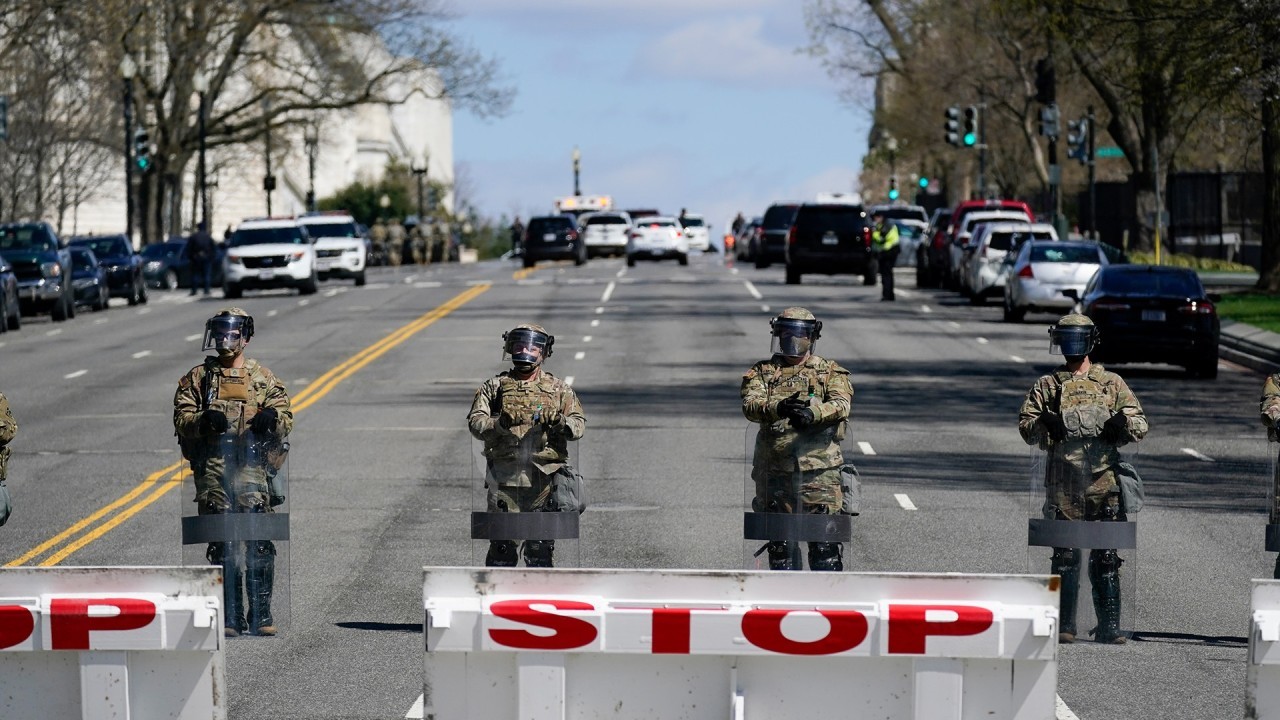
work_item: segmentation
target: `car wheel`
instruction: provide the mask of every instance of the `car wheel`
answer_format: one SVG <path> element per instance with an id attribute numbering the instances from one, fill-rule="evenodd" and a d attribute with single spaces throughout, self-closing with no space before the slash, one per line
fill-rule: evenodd
<path id="1" fill-rule="evenodd" d="M 149 301 L 147 285 L 142 278 L 138 278 L 138 290 L 140 303 L 145 304 Z"/>
<path id="2" fill-rule="evenodd" d="M 574 261 L 575 266 L 580 266 L 586 263 L 587 259 L 586 253 L 585 251 L 575 256 Z"/>
<path id="3" fill-rule="evenodd" d="M 11 328 L 9 326 L 9 311 L 2 288 L 0 291 L 0 333 L 8 332 Z"/>
<path id="4" fill-rule="evenodd" d="M 20 308 L 15 305 L 14 307 L 5 309 L 6 311 L 11 313 L 6 322 L 8 329 L 15 331 L 21 329 L 21 317 Z"/>
<path id="5" fill-rule="evenodd" d="M 764 269 L 768 268 L 771 264 L 771 262 L 762 257 L 759 253 L 757 253 L 754 262 L 755 267 L 758 269 Z"/>
<path id="6" fill-rule="evenodd" d="M 91 308 L 94 312 L 99 312 L 106 309 L 108 302 L 107 295 L 104 288 L 99 291 L 98 299 L 93 304 Z"/>
<path id="7" fill-rule="evenodd" d="M 626 263 L 627 267 L 635 267 L 636 263 L 635 257 L 631 255 L 627 255 L 626 259 Z"/>
<path id="8" fill-rule="evenodd" d="M 874 270 L 872 270 L 863 275 L 863 286 L 874 286 L 876 283 L 876 274 Z"/>
<path id="9" fill-rule="evenodd" d="M 785 274 L 785 283 L 789 285 L 796 285 L 801 284 L 801 278 L 802 274 L 796 270 L 787 266 Z"/>
<path id="10" fill-rule="evenodd" d="M 1216 345 L 1212 350 L 1206 353 L 1194 364 L 1188 368 L 1189 374 L 1205 379 L 1215 379 L 1218 375 L 1218 363 L 1219 355 Z"/>
<path id="11" fill-rule="evenodd" d="M 317 276 L 313 273 L 310 277 L 299 286 L 299 291 L 300 295 L 308 295 L 315 294 L 318 290 L 318 285 Z"/>
<path id="12" fill-rule="evenodd" d="M 976 292 L 970 292 L 968 293 L 970 304 L 976 306 L 980 306 L 985 305 L 986 299 L 984 294 Z"/>
<path id="13" fill-rule="evenodd" d="M 1025 309 L 1014 308 L 1008 298 L 1006 297 L 1003 307 L 1003 320 L 1006 322 L 1015 323 L 1022 322 L 1026 312 Z"/>
<path id="14" fill-rule="evenodd" d="M 74 296 L 69 296 L 66 301 L 67 308 L 66 317 L 73 320 L 76 316 L 76 306 Z"/>
<path id="15" fill-rule="evenodd" d="M 128 306 L 134 306 L 140 303 L 138 285 L 136 282 L 131 284 L 130 291 L 127 300 Z"/>
<path id="16" fill-rule="evenodd" d="M 355 275 L 354 282 L 355 286 L 360 287 L 366 285 L 367 282 L 366 273 L 363 269 Z"/>
<path id="17" fill-rule="evenodd" d="M 164 275 L 161 282 L 162 287 L 167 290 L 176 290 L 179 286 L 179 280 L 176 272 L 171 269 L 165 271 Z"/>
<path id="18" fill-rule="evenodd" d="M 680 265 L 684 266 L 688 266 L 688 254 L 680 254 L 678 257 L 678 261 Z"/>
<path id="19" fill-rule="evenodd" d="M 528 257 L 523 257 L 522 264 L 524 268 L 533 268 L 537 262 L 533 259 Z"/>
<path id="20" fill-rule="evenodd" d="M 243 289 L 236 284 L 226 283 L 223 288 L 225 298 L 232 299 L 242 298 Z"/>

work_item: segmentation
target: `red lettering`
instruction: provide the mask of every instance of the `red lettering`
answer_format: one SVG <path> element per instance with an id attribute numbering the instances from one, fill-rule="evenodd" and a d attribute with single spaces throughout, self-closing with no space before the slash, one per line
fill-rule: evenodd
<path id="1" fill-rule="evenodd" d="M 994 616 L 990 610 L 982 607 L 963 605 L 926 605 L 892 604 L 889 609 L 888 652 L 892 654 L 924 654 L 926 650 L 926 640 L 928 636 L 967 636 L 979 634 L 992 627 Z M 956 620 L 929 621 L 926 614 L 931 611 L 950 611 L 956 614 Z"/>
<path id="2" fill-rule="evenodd" d="M 90 648 L 90 631 L 125 631 L 138 629 L 148 626 L 156 617 L 156 606 L 152 601 L 136 598 L 55 598 L 50 603 L 51 626 L 51 650 L 86 650 Z M 89 616 L 90 607 L 115 607 L 118 614 L 107 616 Z"/>
<path id="3" fill-rule="evenodd" d="M 532 626 L 555 631 L 549 636 L 536 635 L 525 630 L 507 629 L 492 629 L 488 632 L 493 641 L 505 646 L 520 649 L 555 650 L 568 650 L 584 646 L 594 641 L 598 634 L 597 628 L 589 621 L 534 609 L 533 605 L 545 605 L 561 610 L 595 610 L 594 606 L 589 603 L 567 600 L 533 600 L 512 600 L 495 602 L 490 607 L 490 611 L 494 616 Z"/>
<path id="4" fill-rule="evenodd" d="M 866 638 L 868 631 L 868 621 L 861 612 L 838 610 L 817 610 L 829 623 L 829 631 L 823 638 L 808 642 L 800 642 L 789 639 L 782 633 L 781 626 L 783 619 L 793 610 L 779 609 L 756 609 L 748 612 L 743 616 L 742 629 L 747 640 L 758 647 L 776 653 L 794 655 L 828 655 L 847 651 L 856 647 Z"/>
<path id="5" fill-rule="evenodd" d="M 28 608 L 20 606 L 0 606 L 0 650 L 12 647 L 24 641 L 30 637 L 34 629 L 34 616 Z"/>

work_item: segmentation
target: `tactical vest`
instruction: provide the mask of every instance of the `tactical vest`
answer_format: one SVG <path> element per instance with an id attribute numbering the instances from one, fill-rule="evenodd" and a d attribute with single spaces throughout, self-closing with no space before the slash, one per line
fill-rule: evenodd
<path id="1" fill-rule="evenodd" d="M 1094 438 L 1101 435 L 1103 427 L 1112 414 L 1111 409 L 1114 401 L 1106 387 L 1087 375 L 1073 377 L 1061 383 L 1058 389 L 1058 408 L 1063 421 L 1068 439 Z"/>
<path id="2" fill-rule="evenodd" d="M 490 469 L 499 476 L 499 482 L 504 485 L 529 485 L 526 463 L 530 463 L 544 473 L 555 473 L 568 459 L 567 440 L 562 436 L 548 436 L 541 424 L 548 414 L 560 415 L 562 400 L 558 382 L 550 374 L 543 371 L 543 375 L 533 382 L 523 382 L 505 375 L 498 378 L 498 390 L 489 412 L 496 422 L 505 414 L 513 421 L 510 433 L 502 433 L 486 442 L 485 456 L 501 467 Z"/>

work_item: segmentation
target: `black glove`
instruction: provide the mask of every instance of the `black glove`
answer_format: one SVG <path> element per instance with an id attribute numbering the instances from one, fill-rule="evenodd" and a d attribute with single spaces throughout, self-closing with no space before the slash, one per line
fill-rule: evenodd
<path id="1" fill-rule="evenodd" d="M 807 401 L 799 398 L 799 391 L 791 396 L 779 402 L 777 406 L 777 413 L 781 419 L 792 419 L 801 409 L 806 409 L 808 405 Z"/>
<path id="2" fill-rule="evenodd" d="M 277 411 L 273 408 L 268 407 L 260 410 L 250 422 L 250 430 L 259 435 L 274 435 L 276 431 L 276 425 L 278 417 Z"/>
<path id="3" fill-rule="evenodd" d="M 217 410 L 211 409 L 203 412 L 200 419 L 200 429 L 203 434 L 220 434 L 226 431 L 229 426 L 229 422 L 225 414 Z"/>
<path id="4" fill-rule="evenodd" d="M 1110 444 L 1118 444 L 1127 439 L 1128 434 L 1127 421 L 1127 417 L 1122 411 L 1111 416 L 1106 422 L 1102 430 L 1101 436 L 1104 441 Z"/>
<path id="5" fill-rule="evenodd" d="M 796 428 L 804 428 L 812 425 L 815 421 L 815 415 L 812 409 L 808 407 L 802 407 L 790 416 L 790 421 L 792 426 Z"/>
<path id="6" fill-rule="evenodd" d="M 509 429 L 513 426 L 519 424 L 511 415 L 504 411 L 499 416 L 497 419 L 497 425 L 503 429 Z"/>
<path id="7" fill-rule="evenodd" d="M 1040 421 L 1050 439 L 1057 441 L 1061 441 L 1065 439 L 1066 435 L 1066 429 L 1062 417 L 1058 413 L 1044 412 L 1039 417 Z"/>

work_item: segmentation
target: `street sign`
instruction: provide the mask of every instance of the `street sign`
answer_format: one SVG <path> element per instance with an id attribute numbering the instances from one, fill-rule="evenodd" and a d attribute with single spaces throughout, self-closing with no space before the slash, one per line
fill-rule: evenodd
<path id="1" fill-rule="evenodd" d="M 1095 158 L 1121 158 L 1126 157 L 1124 153 L 1118 146 L 1098 146 L 1095 151 Z"/>

